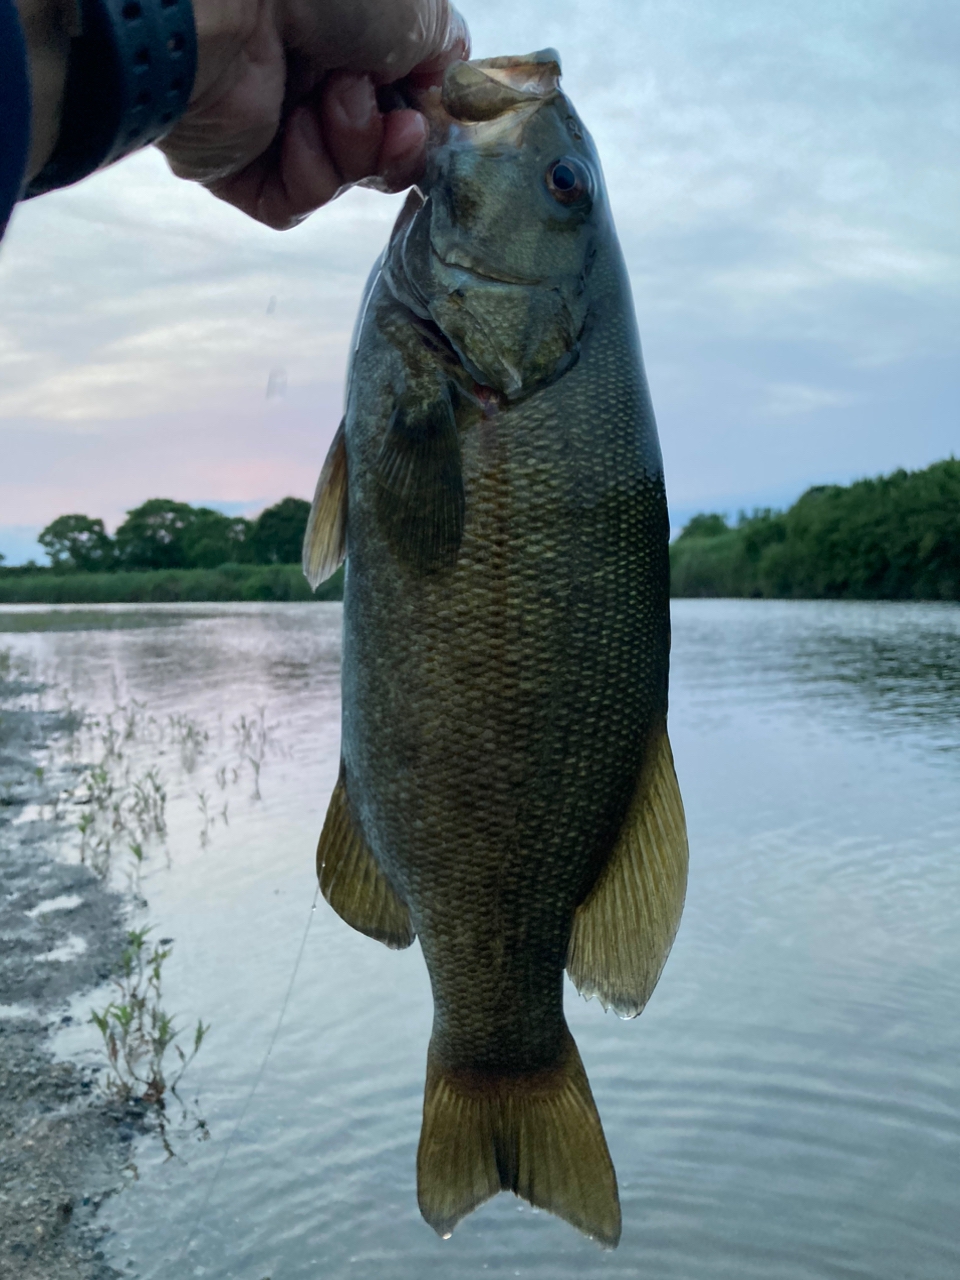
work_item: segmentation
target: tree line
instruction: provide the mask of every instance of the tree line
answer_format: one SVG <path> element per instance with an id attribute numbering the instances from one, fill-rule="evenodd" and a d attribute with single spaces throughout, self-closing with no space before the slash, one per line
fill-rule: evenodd
<path id="1" fill-rule="evenodd" d="M 960 600 L 960 461 L 952 457 L 917 472 L 898 470 L 890 475 L 861 480 L 847 486 L 829 485 L 810 488 L 786 511 L 763 509 L 741 514 L 733 527 L 718 513 L 695 515 L 671 546 L 672 595 L 681 596 L 736 596 L 814 598 Z"/>
<path id="2" fill-rule="evenodd" d="M 670 548 L 672 593 L 677 596 L 726 596 L 960 600 L 960 460 L 951 458 L 916 472 L 902 471 L 845 485 L 811 487 L 787 510 L 760 509 L 740 514 L 734 525 L 718 513 L 697 514 Z M 278 565 L 298 563 L 309 510 L 308 502 L 288 496 L 252 520 L 162 498 L 152 499 L 131 510 L 111 538 L 101 520 L 78 514 L 59 516 L 38 535 L 55 573 L 172 569 L 213 569 L 225 564 Z"/>
<path id="3" fill-rule="evenodd" d="M 111 538 L 101 519 L 79 514 L 62 515 L 50 523 L 37 537 L 55 572 L 111 572 L 129 570 L 213 569 L 225 564 L 297 564 L 311 504 L 289 496 L 263 511 L 255 520 L 227 516 L 215 510 L 162 498 L 151 499 L 130 511 Z"/>

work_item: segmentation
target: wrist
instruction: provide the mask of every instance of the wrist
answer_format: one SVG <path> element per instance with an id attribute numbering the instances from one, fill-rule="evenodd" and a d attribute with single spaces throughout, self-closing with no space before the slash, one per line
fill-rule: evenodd
<path id="1" fill-rule="evenodd" d="M 193 14 L 196 33 L 197 66 L 190 106 L 202 100 L 227 77 L 238 72 L 237 64 L 244 61 L 244 50 L 273 31 L 275 0 L 193 0 Z"/>
<path id="2" fill-rule="evenodd" d="M 31 124 L 30 147 L 26 178 L 28 182 L 43 168 L 53 151 L 59 134 L 71 41 L 78 29 L 78 13 L 76 0 L 16 0 L 29 61 L 31 92 Z"/>
<path id="3" fill-rule="evenodd" d="M 192 89 L 196 60 L 196 43 L 190 0 L 77 0 L 80 30 L 70 42 L 65 81 L 37 75 L 38 98 L 45 113 L 38 123 L 34 164 L 40 164 L 21 195 L 25 199 L 78 182 L 90 174 L 165 136 L 184 112 Z M 60 69 L 59 42 L 51 38 L 47 42 L 51 66 Z M 51 152 L 49 137 L 51 112 L 60 121 Z M 44 0 L 24 0 L 30 5 Z"/>

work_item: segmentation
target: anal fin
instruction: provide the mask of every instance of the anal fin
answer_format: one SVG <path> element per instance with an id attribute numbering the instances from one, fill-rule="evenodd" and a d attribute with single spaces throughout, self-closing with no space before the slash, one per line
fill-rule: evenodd
<path id="1" fill-rule="evenodd" d="M 318 480 L 305 534 L 302 555 L 303 571 L 313 589 L 337 570 L 345 555 L 347 518 L 347 462 L 344 424 L 342 420 L 332 442 Z"/>
<path id="2" fill-rule="evenodd" d="M 639 1015 L 656 985 L 679 927 L 686 887 L 688 856 L 685 817 L 665 725 L 651 748 L 616 845 L 592 890 L 576 911 L 567 958 L 567 972 L 584 997 L 597 996 L 603 1005 L 628 1018 Z"/>
<path id="3" fill-rule="evenodd" d="M 345 784 L 345 771 L 341 765 L 341 772 L 330 802 L 317 849 L 317 874 L 323 896 L 342 919 L 352 927 L 394 949 L 403 949 L 411 945 L 415 937 L 408 907 L 401 899 L 377 864 L 367 843 L 351 814 Z"/>

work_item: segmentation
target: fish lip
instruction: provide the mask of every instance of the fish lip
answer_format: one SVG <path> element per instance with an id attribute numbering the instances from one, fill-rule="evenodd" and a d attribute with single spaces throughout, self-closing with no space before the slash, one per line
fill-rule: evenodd
<path id="1" fill-rule="evenodd" d="M 504 274 L 497 274 L 489 270 L 483 270 L 471 261 L 467 260 L 455 250 L 445 257 L 431 240 L 430 245 L 431 251 L 436 261 L 449 270 L 462 271 L 484 282 L 519 287 L 540 287 L 543 283 L 542 279 L 521 277 Z"/>

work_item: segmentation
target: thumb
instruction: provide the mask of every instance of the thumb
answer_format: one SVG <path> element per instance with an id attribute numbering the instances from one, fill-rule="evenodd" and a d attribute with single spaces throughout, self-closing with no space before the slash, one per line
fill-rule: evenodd
<path id="1" fill-rule="evenodd" d="M 465 20 L 448 0 L 335 0 L 332 14 L 326 5 L 322 32 L 317 32 L 319 47 L 309 51 L 326 67 L 370 74 L 376 83 L 388 84 L 404 78 L 412 72 L 431 74 L 440 72 L 452 62 L 469 56 L 470 40 Z"/>

